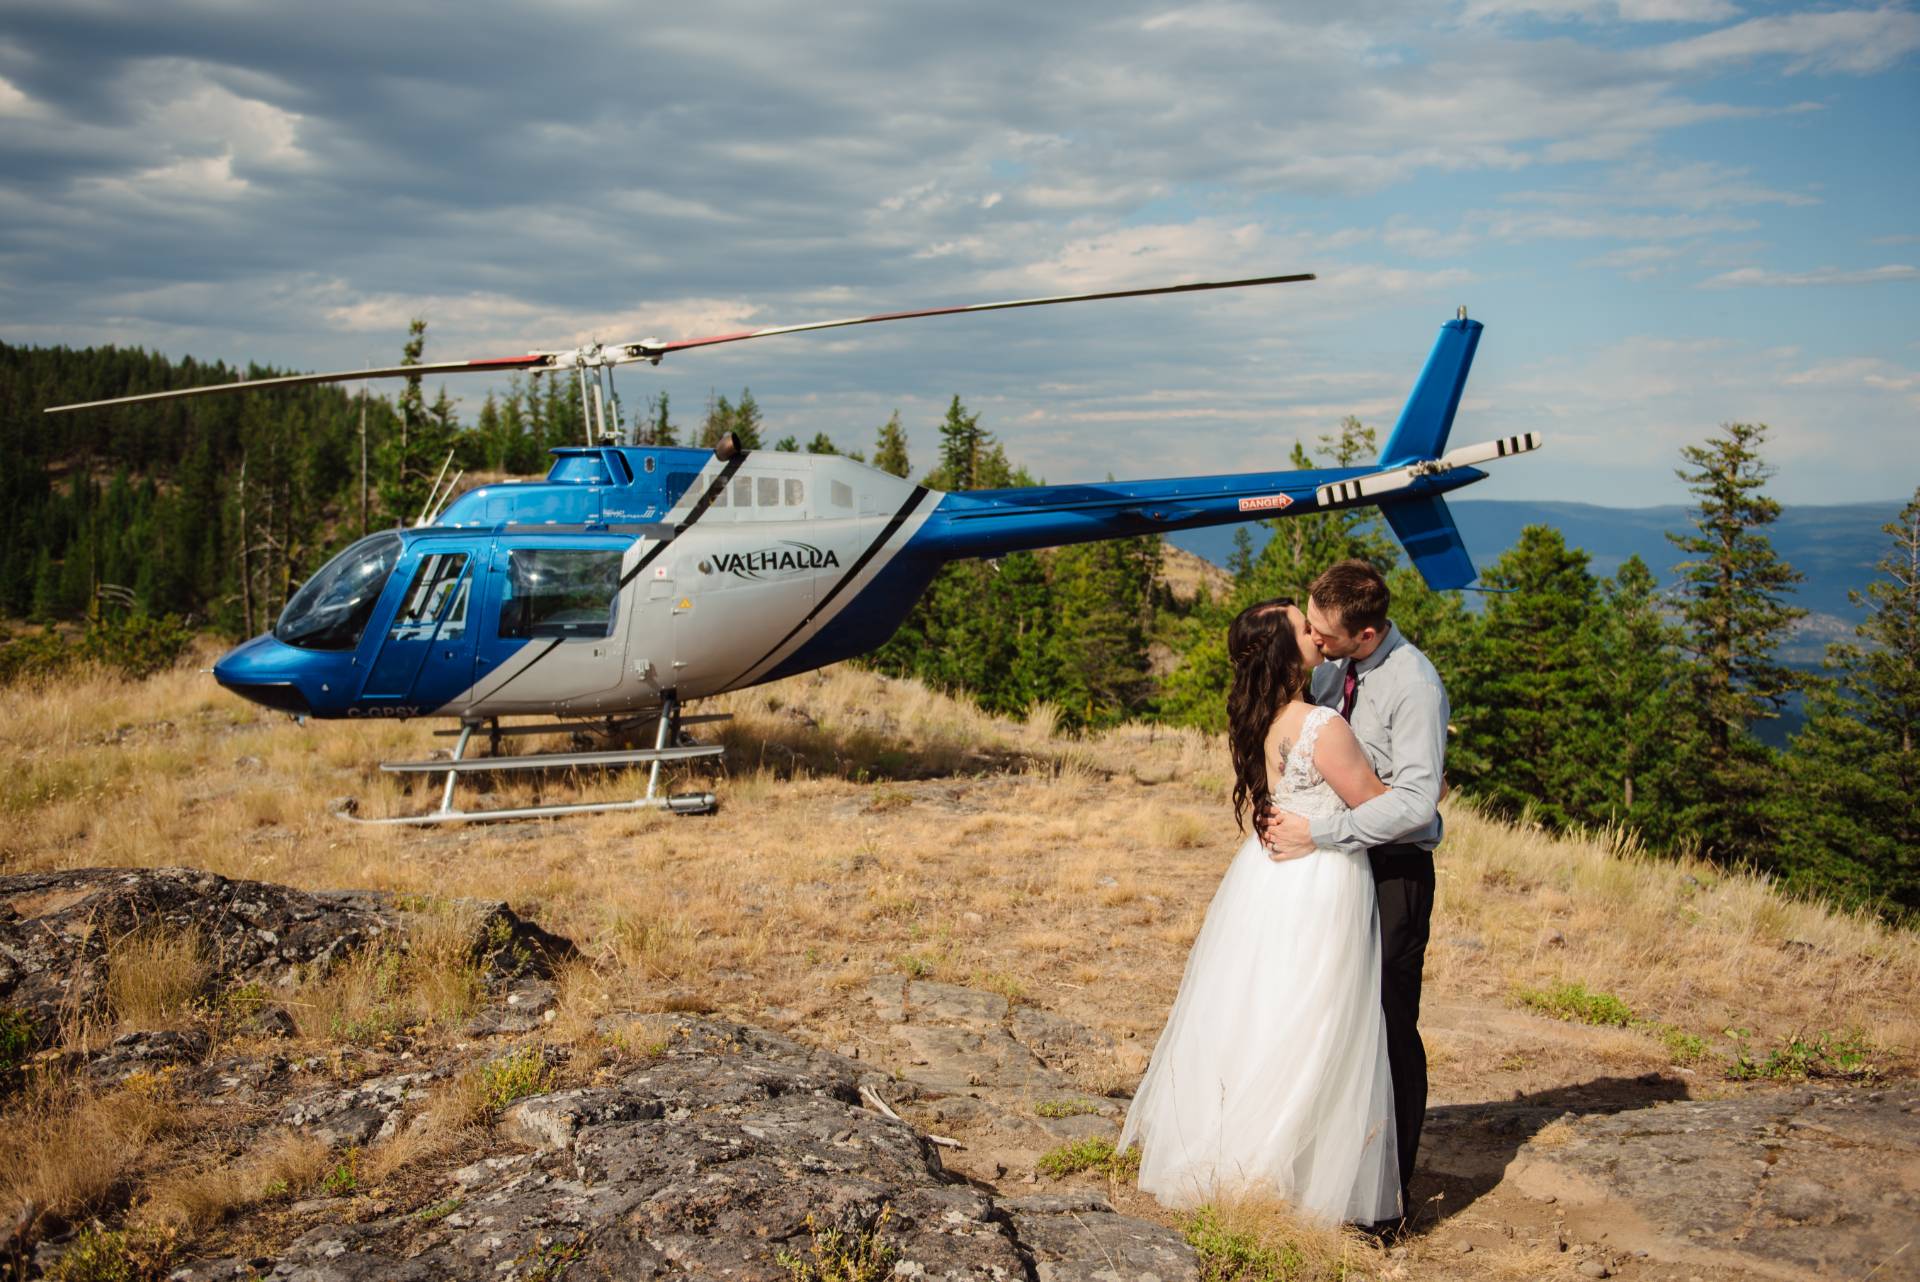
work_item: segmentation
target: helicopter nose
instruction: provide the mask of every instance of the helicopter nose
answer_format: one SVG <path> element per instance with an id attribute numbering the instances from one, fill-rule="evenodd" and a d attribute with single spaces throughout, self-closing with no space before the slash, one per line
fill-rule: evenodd
<path id="1" fill-rule="evenodd" d="M 296 666 L 299 652 L 278 642 L 270 635 L 261 635 L 228 652 L 214 665 L 213 674 L 220 685 L 240 696 L 266 707 L 299 715 L 312 715 L 313 707 L 297 680 Z"/>

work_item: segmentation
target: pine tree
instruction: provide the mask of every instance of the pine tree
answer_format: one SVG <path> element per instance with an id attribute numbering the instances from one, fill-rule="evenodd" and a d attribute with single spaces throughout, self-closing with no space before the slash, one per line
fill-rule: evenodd
<path id="1" fill-rule="evenodd" d="M 381 460 L 379 490 L 389 523 L 398 526 L 409 525 L 425 498 L 428 481 L 420 464 L 422 437 L 426 430 L 427 415 L 421 377 L 409 375 L 399 396 L 398 434 L 388 441 Z M 408 338 L 403 347 L 402 365 L 420 365 L 424 350 L 427 322 L 421 317 L 410 321 Z"/>
<path id="2" fill-rule="evenodd" d="M 747 450 L 757 449 L 761 447 L 763 424 L 760 410 L 749 388 L 743 387 L 740 400 L 733 410 L 732 429 L 741 448 Z"/>
<path id="3" fill-rule="evenodd" d="M 1780 504 L 1759 492 L 1771 473 L 1758 452 L 1767 430 L 1762 424 L 1732 423 L 1704 446 L 1686 446 L 1681 453 L 1694 469 L 1677 472 L 1699 498 L 1694 534 L 1667 536 L 1690 558 L 1678 565 L 1683 650 L 1687 653 L 1686 689 L 1679 706 L 1698 745 L 1684 755 L 1680 820 L 1711 856 L 1771 867 L 1776 855 L 1765 826 L 1765 796 L 1775 784 L 1773 755 L 1750 732 L 1753 721 L 1776 717 L 1798 681 L 1773 655 L 1794 622 L 1806 613 L 1781 600 L 1802 577 L 1778 557 L 1761 529 L 1778 517 Z"/>
<path id="4" fill-rule="evenodd" d="M 805 449 L 806 453 L 816 455 L 839 455 L 840 451 L 824 432 L 818 432 L 808 443 Z"/>
<path id="5" fill-rule="evenodd" d="M 1528 811 L 1557 830 L 1588 822 L 1605 813 L 1610 791 L 1592 767 L 1605 731 L 1593 632 L 1598 595 L 1585 552 L 1568 548 L 1560 531 L 1544 526 L 1528 526 L 1517 544 L 1482 575 L 1488 586 L 1500 594 L 1490 596 L 1475 644 L 1463 652 L 1448 681 L 1456 734 L 1449 755 L 1449 773 L 1459 786 L 1508 816 Z"/>
<path id="6" fill-rule="evenodd" d="M 1602 588 L 1602 608 L 1598 618 L 1596 663 L 1603 700 L 1603 718 L 1609 727 L 1602 746 L 1613 797 L 1608 818 L 1634 828 L 1655 845 L 1666 846 L 1674 839 L 1668 800 L 1674 764 L 1672 721 L 1674 714 L 1679 632 L 1665 619 L 1656 579 L 1638 555 L 1630 557 Z"/>
<path id="7" fill-rule="evenodd" d="M 1892 542 L 1877 565 L 1884 576 L 1851 598 L 1870 612 L 1855 631 L 1861 642 L 1830 645 L 1824 666 L 1826 678 L 1811 691 L 1808 723 L 1792 742 L 1787 765 L 1791 786 L 1780 795 L 1781 867 L 1791 885 L 1835 896 L 1852 903 L 1880 902 L 1906 914 L 1920 913 L 1920 489 L 1895 520 L 1884 527 Z"/>
<path id="8" fill-rule="evenodd" d="M 649 423 L 643 435 L 643 443 L 655 446 L 673 446 L 677 444 L 677 430 L 670 420 L 668 392 L 662 389 L 649 405 Z"/>
<path id="9" fill-rule="evenodd" d="M 877 469 L 902 478 L 907 477 L 911 471 L 906 438 L 899 419 L 899 414 L 896 409 L 886 423 L 881 426 L 878 432 L 873 464 Z"/>
<path id="10" fill-rule="evenodd" d="M 724 394 L 715 399 L 710 398 L 708 413 L 703 422 L 698 441 L 699 448 L 714 449 L 726 432 L 734 430 L 735 411 L 729 400 Z"/>
<path id="11" fill-rule="evenodd" d="M 978 413 L 968 414 L 956 393 L 940 427 L 941 441 L 941 462 L 936 479 L 929 478 L 933 487 L 951 492 L 985 488 L 979 478 L 982 451 L 992 443 L 992 434 L 980 427 Z"/>
<path id="12" fill-rule="evenodd" d="M 771 446 L 772 451 L 795 453 L 799 452 L 799 444 L 796 436 L 790 435 L 782 437 Z"/>

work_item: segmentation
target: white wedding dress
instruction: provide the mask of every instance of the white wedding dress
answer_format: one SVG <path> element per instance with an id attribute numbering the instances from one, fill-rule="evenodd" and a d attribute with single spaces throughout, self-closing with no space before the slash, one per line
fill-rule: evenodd
<path id="1" fill-rule="evenodd" d="M 1245 1193 L 1278 1196 L 1320 1220 L 1376 1223 L 1400 1216 L 1393 1106 L 1380 992 L 1380 953 L 1375 889 L 1366 856 L 1326 851 L 1275 863 L 1255 836 L 1241 847 L 1217 891 L 1191 952 L 1177 998 L 1125 1120 L 1119 1146 L 1142 1145 L 1139 1185 L 1166 1206 L 1185 1207 Z M 1345 807 L 1312 764 L 1315 741 L 1334 711 L 1320 706 L 1310 712 L 1272 790 L 1272 805 L 1317 819 Z"/>

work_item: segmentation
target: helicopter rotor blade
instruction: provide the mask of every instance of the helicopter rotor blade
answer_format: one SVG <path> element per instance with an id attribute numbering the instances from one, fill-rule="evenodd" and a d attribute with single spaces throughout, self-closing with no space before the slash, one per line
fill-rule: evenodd
<path id="1" fill-rule="evenodd" d="M 1004 310 L 1060 304 L 1303 282 L 1317 279 L 1313 272 L 1215 282 L 1198 282 L 1175 285 L 992 302 L 884 313 L 867 316 L 774 327 L 660 343 L 650 341 L 620 345 L 629 355 L 654 360 L 669 352 L 786 334 L 934 316 Z"/>
<path id="2" fill-rule="evenodd" d="M 345 382 L 377 378 L 607 366 L 641 360 L 657 364 L 666 353 L 780 335 L 925 317 L 1312 281 L 1314 273 L 1293 274 L 1002 301 L 884 313 L 663 342 L 651 339 L 633 343 L 590 346 L 566 351 L 535 352 L 513 357 L 456 361 L 274 377 L 139 394 L 49 407 L 43 412 L 51 414 L 111 406 L 262 389 Z"/>
<path id="3" fill-rule="evenodd" d="M 44 412 L 51 414 L 109 406 L 260 389 L 355 381 L 366 379 L 466 372 L 491 372 L 552 367 L 556 359 L 552 353 L 533 353 L 524 356 L 396 366 L 236 381 L 48 407 Z"/>

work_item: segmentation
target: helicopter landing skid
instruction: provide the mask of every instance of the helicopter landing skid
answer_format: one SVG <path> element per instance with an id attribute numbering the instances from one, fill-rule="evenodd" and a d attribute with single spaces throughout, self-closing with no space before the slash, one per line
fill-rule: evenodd
<path id="1" fill-rule="evenodd" d="M 527 754 L 518 756 L 465 758 L 463 754 L 480 722 L 464 722 L 450 760 L 382 763 L 381 768 L 389 772 L 421 774 L 444 773 L 446 777 L 439 809 L 420 815 L 364 819 L 346 812 L 336 812 L 338 817 L 369 825 L 423 825 L 452 822 L 510 820 L 651 809 L 680 814 L 706 814 L 718 807 L 713 793 L 659 794 L 660 768 L 663 763 L 722 756 L 724 746 L 676 743 L 683 720 L 720 720 L 720 715 L 681 719 L 670 702 L 659 715 L 655 747 L 649 749 Z M 463 811 L 453 806 L 455 784 L 461 775 L 494 771 L 644 763 L 651 764 L 646 792 L 638 799 L 614 802 L 590 802 Z M 492 736 L 496 744 L 501 732 L 496 725 Z M 527 727 L 544 732 L 552 727 Z"/>

